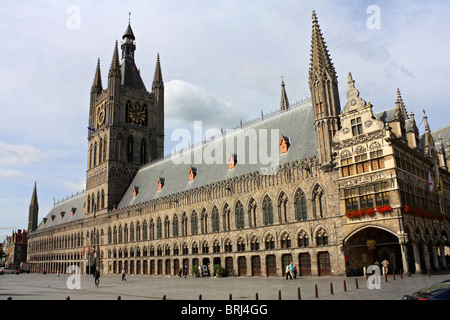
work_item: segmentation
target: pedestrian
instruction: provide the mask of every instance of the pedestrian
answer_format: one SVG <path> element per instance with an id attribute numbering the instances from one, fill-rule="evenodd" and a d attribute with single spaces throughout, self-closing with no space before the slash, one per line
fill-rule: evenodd
<path id="1" fill-rule="evenodd" d="M 184 278 L 186 278 L 187 274 L 187 266 L 184 266 Z"/>
<path id="2" fill-rule="evenodd" d="M 94 272 L 95 284 L 98 288 L 99 284 L 100 272 L 97 270 Z"/>
<path id="3" fill-rule="evenodd" d="M 389 261 L 388 263 L 387 259 L 384 259 L 382 262 L 383 270 L 383 274 L 387 274 L 388 273 L 388 269 Z"/>
<path id="4" fill-rule="evenodd" d="M 58 278 L 60 275 L 60 273 L 59 268 L 56 273 L 57 275 Z"/>
<path id="5" fill-rule="evenodd" d="M 293 276 L 295 280 L 296 278 L 297 273 L 297 269 L 296 265 L 293 265 Z"/>
<path id="6" fill-rule="evenodd" d="M 285 273 L 286 275 L 286 279 L 287 281 L 289 276 L 292 281 L 292 277 L 290 273 L 289 266 L 290 265 L 286 265 Z"/>
<path id="7" fill-rule="evenodd" d="M 202 277 L 203 276 L 202 273 L 202 268 L 199 264 L 198 268 L 199 272 L 199 276 Z"/>
<path id="8" fill-rule="evenodd" d="M 122 282 L 127 280 L 126 279 L 125 277 L 126 273 L 126 272 L 124 268 L 122 268 Z"/>
<path id="9" fill-rule="evenodd" d="M 292 261 L 289 265 L 289 272 L 290 278 L 292 281 L 293 277 L 294 267 Z"/>
<path id="10" fill-rule="evenodd" d="M 180 267 L 179 272 L 179 276 L 181 279 L 182 274 L 182 270 Z"/>

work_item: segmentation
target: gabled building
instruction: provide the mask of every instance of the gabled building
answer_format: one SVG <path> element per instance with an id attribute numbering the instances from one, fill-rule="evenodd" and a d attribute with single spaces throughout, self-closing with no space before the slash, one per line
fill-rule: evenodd
<path id="1" fill-rule="evenodd" d="M 347 75 L 348 93 L 342 110 L 336 73 L 314 11 L 312 19 L 311 59 L 308 82 L 312 99 L 289 105 L 285 82 L 281 83 L 280 109 L 276 112 L 222 133 L 206 141 L 164 157 L 164 86 L 158 54 L 151 93 L 146 89 L 135 63 L 135 37 L 129 24 L 123 36 L 121 60 L 116 42 L 108 78 L 108 87 L 103 90 L 99 62 L 91 91 L 86 192 L 57 203 L 37 226 L 37 202 L 30 206 L 30 237 L 28 254 L 34 270 L 61 271 L 74 264 L 86 272 L 99 268 L 102 273 L 115 274 L 123 268 L 133 274 L 174 275 L 181 269 L 202 265 L 222 265 L 231 276 L 282 276 L 288 262 L 294 261 L 300 275 L 361 275 L 367 266 L 388 259 L 393 270 L 405 273 L 447 268 L 445 257 L 450 232 L 449 209 L 450 199 L 448 147 L 450 126 L 432 132 L 424 114 L 425 132 L 420 134 L 413 113 L 408 114 L 399 90 L 391 108 L 374 114 L 372 105 L 361 98 L 351 74 Z"/>

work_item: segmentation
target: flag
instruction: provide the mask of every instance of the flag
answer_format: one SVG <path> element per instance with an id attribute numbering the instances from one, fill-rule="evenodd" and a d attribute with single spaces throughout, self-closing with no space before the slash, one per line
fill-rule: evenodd
<path id="1" fill-rule="evenodd" d="M 84 257 L 85 253 L 85 247 L 83 247 L 82 254 Z"/>
<path id="2" fill-rule="evenodd" d="M 431 176 L 430 172 L 428 172 L 428 181 L 429 191 L 433 191 L 434 189 L 434 182 Z"/>
<path id="3" fill-rule="evenodd" d="M 439 183 L 438 194 L 439 195 L 442 193 L 443 189 L 443 184 L 442 179 L 439 179 Z"/>

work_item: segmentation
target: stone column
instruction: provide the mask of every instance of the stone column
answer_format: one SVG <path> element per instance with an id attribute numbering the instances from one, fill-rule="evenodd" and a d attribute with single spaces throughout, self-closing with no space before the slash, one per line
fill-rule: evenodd
<path id="1" fill-rule="evenodd" d="M 435 267 L 434 270 L 439 271 L 442 269 L 440 268 L 437 254 L 437 249 L 435 244 L 433 244 L 432 247 L 432 255 Z"/>
<path id="2" fill-rule="evenodd" d="M 444 270 L 448 270 L 448 266 L 447 266 L 445 254 L 445 250 L 443 245 L 440 245 L 439 247 L 441 259 L 441 269 Z"/>
<path id="3" fill-rule="evenodd" d="M 423 245 L 424 257 L 425 262 L 425 266 L 427 270 L 431 271 L 430 256 L 429 252 L 428 247 L 427 245 Z"/>
<path id="4" fill-rule="evenodd" d="M 399 238 L 399 242 L 401 250 L 402 261 L 403 269 L 403 274 L 407 276 L 411 276 L 410 275 L 408 260 L 408 252 L 406 243 L 407 243 L 408 238 L 406 234 L 402 234 Z"/>
<path id="5" fill-rule="evenodd" d="M 415 268 L 416 274 L 422 274 L 422 271 L 420 261 L 420 254 L 419 249 L 417 245 L 418 244 L 413 244 L 413 250 L 414 256 Z"/>

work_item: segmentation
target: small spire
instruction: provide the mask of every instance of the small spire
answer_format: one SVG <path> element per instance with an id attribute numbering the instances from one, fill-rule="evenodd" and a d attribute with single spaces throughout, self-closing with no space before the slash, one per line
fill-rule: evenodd
<path id="1" fill-rule="evenodd" d="M 35 183 L 34 188 L 30 204 L 30 208 L 32 206 L 38 206 L 37 189 L 37 184 L 35 180 Z"/>
<path id="2" fill-rule="evenodd" d="M 161 68 L 160 61 L 160 57 L 158 52 L 157 56 L 157 60 L 155 70 L 153 83 L 152 87 L 153 89 L 158 88 L 164 88 L 164 86 Z"/>
<path id="3" fill-rule="evenodd" d="M 98 58 L 98 60 L 95 75 L 92 86 L 91 92 L 101 93 L 102 89 L 103 91 L 102 83 L 100 65 L 100 58 Z"/>
<path id="4" fill-rule="evenodd" d="M 116 39 L 115 46 L 113 56 L 110 69 L 109 72 L 109 77 L 114 76 L 120 76 L 120 66 L 118 48 L 118 42 Z"/>
<path id="5" fill-rule="evenodd" d="M 408 119 L 409 118 L 403 100 L 399 89 L 397 88 L 396 110 L 397 116 L 402 115 L 404 119 Z"/>
<path id="6" fill-rule="evenodd" d="M 313 70 L 321 74 L 326 70 L 332 77 L 336 77 L 335 69 L 333 65 L 325 42 L 318 22 L 317 16 L 315 11 L 313 11 L 312 18 L 313 22 L 312 33 L 311 56 L 310 67 L 310 76 Z"/>
<path id="7" fill-rule="evenodd" d="M 285 84 L 284 82 L 283 75 L 280 77 L 282 78 L 281 87 L 281 94 L 280 109 L 281 111 L 285 111 L 288 110 L 289 106 L 289 103 L 287 95 L 285 88 Z"/>
<path id="8" fill-rule="evenodd" d="M 428 122 L 426 114 L 425 109 L 423 109 L 423 114 L 424 114 L 423 118 L 425 129 L 426 132 L 430 132 L 430 128 Z"/>

